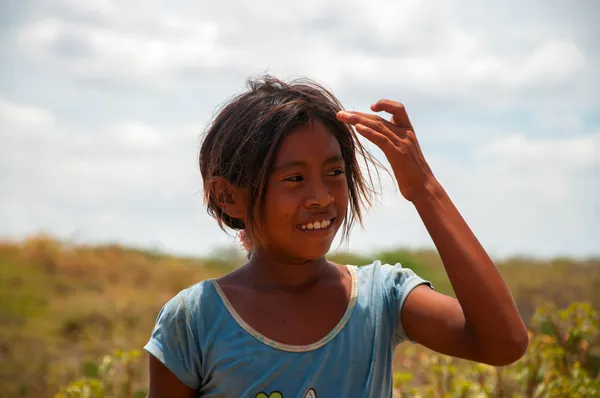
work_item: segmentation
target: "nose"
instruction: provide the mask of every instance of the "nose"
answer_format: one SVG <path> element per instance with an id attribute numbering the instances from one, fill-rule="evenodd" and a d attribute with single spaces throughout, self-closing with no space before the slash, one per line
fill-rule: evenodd
<path id="1" fill-rule="evenodd" d="M 333 202 L 333 197 L 330 192 L 329 187 L 321 181 L 315 181 L 307 187 L 308 191 L 307 199 L 306 204 L 307 207 L 324 207 L 328 205 Z"/>

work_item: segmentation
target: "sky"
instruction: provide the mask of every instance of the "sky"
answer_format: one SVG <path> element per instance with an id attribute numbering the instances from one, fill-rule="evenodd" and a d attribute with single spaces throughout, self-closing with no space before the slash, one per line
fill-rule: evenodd
<path id="1" fill-rule="evenodd" d="M 0 239 L 18 240 L 43 231 L 70 242 L 89 243 L 115 242 L 185 255 L 208 255 L 235 243 L 204 211 L 197 157 L 202 133 L 218 106 L 245 89 L 246 79 L 268 73 L 284 79 L 307 76 L 332 90 L 347 109 L 367 111 L 370 104 L 384 97 L 404 103 L 431 168 L 485 248 L 494 257 L 526 256 L 543 257 L 568 256 L 580 258 L 600 255 L 600 29 L 596 19 L 600 12 L 598 1 L 406 1 L 237 1 L 221 2 L 134 0 L 32 0 L 1 2 L 0 13 Z M 355 227 L 344 249 L 365 253 L 391 248 L 430 248 L 433 244 L 413 206 L 402 198 L 393 179 L 383 178 L 379 203 L 367 213 L 363 227 Z M 385 162 L 383 154 L 371 147 L 376 156 Z"/>

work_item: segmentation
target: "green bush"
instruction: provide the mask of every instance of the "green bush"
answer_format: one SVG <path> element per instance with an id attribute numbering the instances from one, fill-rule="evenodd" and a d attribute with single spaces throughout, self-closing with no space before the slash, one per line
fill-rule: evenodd
<path id="1" fill-rule="evenodd" d="M 589 304 L 575 303 L 563 310 L 557 310 L 552 304 L 539 307 L 533 317 L 529 348 L 525 356 L 514 364 L 504 367 L 494 367 L 456 359 L 431 352 L 420 352 L 412 346 L 404 351 L 404 357 L 411 369 L 395 373 L 394 386 L 399 397 L 430 398 L 478 397 L 513 398 L 547 398 L 562 397 L 581 398 L 600 397 L 600 354 L 598 345 L 598 314 Z M 85 363 L 81 369 L 82 377 L 61 390 L 54 398 L 140 398 L 146 396 L 147 390 L 133 390 L 134 381 L 138 376 L 140 351 L 123 352 L 117 351 L 113 355 L 104 357 L 99 364 Z"/>
<path id="2" fill-rule="evenodd" d="M 600 397 L 600 381 L 598 367 L 599 354 L 598 347 L 591 344 L 598 341 L 598 316 L 589 304 L 575 303 L 564 310 L 558 310 L 552 305 L 541 306 L 532 319 L 532 325 L 535 331 L 530 332 L 530 343 L 527 352 L 523 358 L 514 364 L 500 368 L 458 360 L 433 353 L 418 357 L 421 379 L 417 381 L 413 374 L 402 372 L 395 375 L 394 384 L 401 397 L 474 397 L 549 398 L 560 397 L 581 398 Z"/>
<path id="3" fill-rule="evenodd" d="M 135 350 L 127 352 L 116 351 L 111 355 L 105 355 L 99 363 L 89 362 L 84 363 L 81 370 L 82 374 L 81 378 L 71 383 L 53 397 L 56 398 L 142 398 L 147 396 L 147 390 L 143 389 L 134 391 L 133 385 L 136 378 L 140 364 L 139 363 L 140 351 Z"/>

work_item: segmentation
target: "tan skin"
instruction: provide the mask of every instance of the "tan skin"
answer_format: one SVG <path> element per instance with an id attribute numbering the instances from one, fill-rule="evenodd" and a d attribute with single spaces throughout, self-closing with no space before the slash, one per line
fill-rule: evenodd
<path id="1" fill-rule="evenodd" d="M 264 206 L 267 210 L 264 215 L 262 229 L 269 244 L 269 248 L 255 247 L 248 263 L 235 271 L 219 279 L 220 286 L 240 316 L 261 334 L 281 343 L 295 345 L 310 344 L 326 336 L 342 317 L 347 307 L 350 295 L 351 279 L 347 269 L 328 262 L 325 257 L 342 222 L 348 203 L 348 188 L 340 146 L 335 137 L 320 124 L 316 123 L 298 129 L 288 135 L 280 148 L 268 183 Z M 333 230 L 326 236 L 314 236 L 302 230 L 300 225 L 323 219 L 333 219 Z M 244 218 L 245 207 L 242 201 L 237 201 L 242 205 L 238 208 L 229 207 L 228 211 Z"/>
<path id="2" fill-rule="evenodd" d="M 336 154 L 341 154 L 336 139 L 320 125 L 316 124 L 292 133 L 285 140 L 276 159 L 276 170 L 271 177 L 267 191 L 264 230 L 271 245 L 267 248 L 255 247 L 248 264 L 218 280 L 220 285 L 236 310 L 249 325 L 268 337 L 286 344 L 310 344 L 325 336 L 339 320 L 347 307 L 350 294 L 350 277 L 345 269 L 324 259 L 334 237 L 309 237 L 296 226 L 320 216 L 334 216 L 335 232 L 340 227 L 348 200 L 348 190 L 344 175 L 335 170 L 343 167 L 343 163 L 326 162 Z M 442 295 L 424 286 L 416 287 L 407 298 L 401 316 L 408 337 L 424 346 L 440 353 L 498 366 L 507 365 L 519 359 L 525 352 L 528 342 L 527 331 L 509 291 L 498 270 L 431 171 L 422 153 L 404 107 L 395 101 L 381 100 L 370 108 L 375 112 L 385 111 L 393 116 L 388 121 L 376 115 L 356 112 L 340 112 L 337 119 L 354 126 L 359 133 L 380 147 L 389 161 L 403 196 L 414 205 L 438 250 L 457 298 Z M 194 392 L 182 384 L 159 362 L 150 355 L 150 397 L 192 397 Z M 226 210 L 231 216 L 243 218 L 245 212 L 244 193 L 226 184 L 230 197 Z M 302 160 L 302 164 L 280 168 L 291 160 Z M 319 306 L 321 318 L 315 318 L 314 307 Z"/>

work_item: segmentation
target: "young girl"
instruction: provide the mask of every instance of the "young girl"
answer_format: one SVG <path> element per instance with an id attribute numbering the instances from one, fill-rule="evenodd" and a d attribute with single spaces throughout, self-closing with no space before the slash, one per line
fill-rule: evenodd
<path id="1" fill-rule="evenodd" d="M 221 278 L 202 281 L 180 292 L 162 308 L 146 349 L 150 354 L 150 397 L 249 397 L 253 398 L 324 397 L 392 397 L 392 361 L 395 347 L 404 340 L 420 344 L 440 353 L 498 366 L 510 364 L 524 355 L 528 342 L 527 332 L 501 275 L 435 177 L 424 158 L 403 104 L 384 99 L 371 106 L 372 111 L 392 114 L 389 121 L 371 113 L 345 112 L 332 94 L 311 81 L 282 82 L 269 76 L 250 82 L 248 91 L 235 98 L 219 112 L 208 130 L 200 152 L 200 165 L 208 210 L 223 229 L 238 230 L 250 254 L 247 263 Z M 437 248 L 458 299 L 436 293 L 427 282 L 399 264 L 391 265 L 377 261 L 361 266 L 334 264 L 325 257 L 340 227 L 346 237 L 354 221 L 361 221 L 361 208 L 370 203 L 370 173 L 364 174 L 359 165 L 359 156 L 373 161 L 358 140 L 352 128 L 382 149 L 390 164 L 403 197 L 415 207 Z"/>

